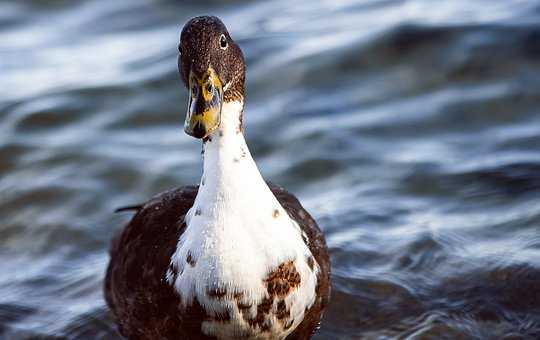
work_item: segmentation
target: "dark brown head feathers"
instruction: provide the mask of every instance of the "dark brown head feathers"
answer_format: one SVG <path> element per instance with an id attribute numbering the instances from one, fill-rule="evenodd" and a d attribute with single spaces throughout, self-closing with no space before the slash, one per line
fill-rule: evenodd
<path id="1" fill-rule="evenodd" d="M 224 95 L 225 102 L 243 98 L 244 94 L 245 69 L 244 58 L 241 50 L 231 37 L 225 26 L 220 19 L 214 16 L 201 16 L 190 19 L 185 25 L 181 33 L 179 49 L 180 54 L 178 60 L 178 65 L 182 80 L 187 87 L 190 70 L 198 74 L 203 74 L 210 66 L 215 70 L 225 90 Z"/>

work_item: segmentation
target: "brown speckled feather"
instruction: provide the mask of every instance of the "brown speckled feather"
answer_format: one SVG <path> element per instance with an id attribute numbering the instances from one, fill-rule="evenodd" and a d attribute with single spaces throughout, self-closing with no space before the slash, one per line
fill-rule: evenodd
<path id="1" fill-rule="evenodd" d="M 205 340 L 214 338 L 205 336 L 201 332 L 201 323 L 209 317 L 197 302 L 187 310 L 180 310 L 180 298 L 164 279 L 179 238 L 185 229 L 184 216 L 192 206 L 198 190 L 198 186 L 188 186 L 165 192 L 155 197 L 143 205 L 128 224 L 112 241 L 110 251 L 111 259 L 107 270 L 104 288 L 106 300 L 116 319 L 121 334 L 130 339 L 168 339 Z M 269 184 L 271 190 L 288 213 L 298 224 L 307 236 L 308 245 L 321 270 L 318 278 L 316 303 L 306 312 L 304 320 L 286 339 L 309 339 L 318 326 L 322 312 L 329 300 L 330 286 L 329 274 L 330 264 L 324 237 L 316 223 L 303 208 L 295 197 L 282 188 Z"/>

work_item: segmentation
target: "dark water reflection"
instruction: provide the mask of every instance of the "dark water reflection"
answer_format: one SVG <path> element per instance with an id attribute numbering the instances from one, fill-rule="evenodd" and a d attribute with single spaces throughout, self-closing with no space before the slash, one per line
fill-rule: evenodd
<path id="1" fill-rule="evenodd" d="M 176 74 L 176 44 L 181 26 L 190 16 L 207 13 L 220 15 L 243 48 L 248 62 L 247 138 L 264 176 L 296 193 L 325 229 L 333 260 L 333 299 L 316 339 L 540 339 L 540 5 L 539 1 L 344 1 L 247 1 L 176 2 L 160 0 L 108 1 L 5 1 L 0 6 L 0 337 L 10 339 L 42 338 L 107 339 L 117 338 L 101 297 L 101 285 L 107 258 L 106 249 L 112 233 L 129 217 L 111 214 L 116 206 L 143 200 L 166 188 L 197 182 L 201 166 L 198 143 L 181 132 L 187 98 Z"/>

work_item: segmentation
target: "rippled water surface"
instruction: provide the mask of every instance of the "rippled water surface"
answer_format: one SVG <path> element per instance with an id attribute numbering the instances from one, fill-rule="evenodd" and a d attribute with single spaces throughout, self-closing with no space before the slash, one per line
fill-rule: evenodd
<path id="1" fill-rule="evenodd" d="M 248 66 L 246 122 L 248 142 L 264 176 L 294 192 L 319 222 L 326 235 L 333 263 L 333 297 L 317 339 L 540 339 L 540 1 L 499 0 L 405 1 L 213 1 L 209 2 L 150 0 L 36 1 L 0 1 L 0 339 L 50 338 L 105 339 L 117 338 L 102 297 L 101 287 L 108 256 L 106 252 L 110 238 L 130 216 L 112 214 L 115 207 L 141 201 L 168 188 L 198 182 L 201 171 L 200 143 L 181 132 L 187 98 L 176 71 L 176 49 L 181 26 L 194 14 L 220 15 L 244 51 Z"/>

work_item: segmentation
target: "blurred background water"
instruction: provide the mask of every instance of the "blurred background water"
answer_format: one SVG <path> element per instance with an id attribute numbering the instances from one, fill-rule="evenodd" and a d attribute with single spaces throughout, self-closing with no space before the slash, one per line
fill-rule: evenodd
<path id="1" fill-rule="evenodd" d="M 265 177 L 295 192 L 326 233 L 333 264 L 333 297 L 317 339 L 540 339 L 540 1 L 509 0 L 432 0 L 232 1 L 99 0 L 77 1 L 3 0 L 0 9 L 0 339 L 117 339 L 101 293 L 109 239 L 130 217 L 111 213 L 118 206 L 143 201 L 164 189 L 197 182 L 201 173 L 200 143 L 181 132 L 188 98 L 176 70 L 177 43 L 182 25 L 193 15 L 212 14 L 220 16 L 244 51 L 248 67 L 246 122 L 248 143 Z"/>

